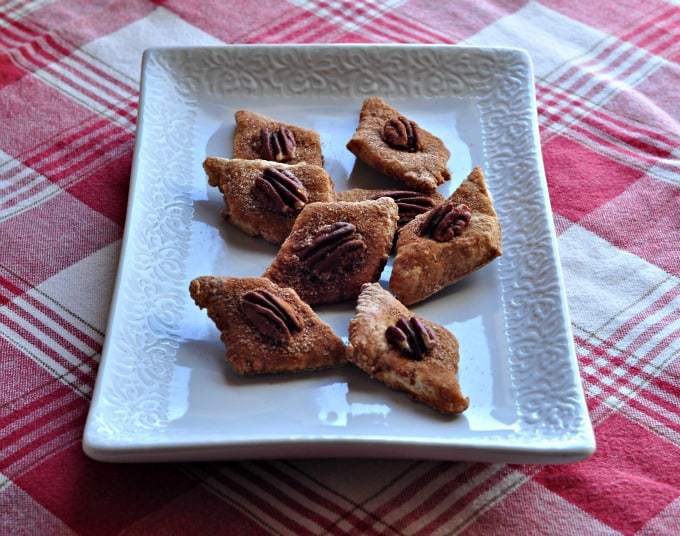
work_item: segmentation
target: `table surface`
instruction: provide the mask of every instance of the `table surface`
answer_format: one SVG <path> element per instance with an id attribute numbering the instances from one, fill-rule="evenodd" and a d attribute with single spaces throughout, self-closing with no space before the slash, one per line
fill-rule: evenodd
<path id="1" fill-rule="evenodd" d="M 359 0 L 161 1 L 7 0 L 0 5 L 0 477 L 0 534 L 338 534 L 502 534 L 671 534 L 680 531 L 680 255 L 680 8 L 662 0 L 582 2 L 563 0 L 446 3 L 423 0 Z M 86 459 L 80 442 L 100 356 L 124 223 L 136 118 L 141 54 L 147 47 L 236 43 L 310 43 L 314 42 L 401 42 L 514 46 L 528 49 L 534 62 L 542 146 L 583 382 L 598 443 L 598 452 L 587 461 L 565 466 L 533 466 L 365 460 L 323 460 L 147 465 L 108 465 Z"/>

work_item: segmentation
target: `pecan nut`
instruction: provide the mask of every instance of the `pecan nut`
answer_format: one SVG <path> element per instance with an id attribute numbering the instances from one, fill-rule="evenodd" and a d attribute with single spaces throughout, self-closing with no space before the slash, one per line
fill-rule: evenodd
<path id="1" fill-rule="evenodd" d="M 344 222 L 337 222 L 320 228 L 309 243 L 298 246 L 297 251 L 298 258 L 316 275 L 326 274 L 336 271 L 349 271 L 354 268 L 363 257 L 367 248 L 365 242 L 352 223 Z"/>
<path id="2" fill-rule="evenodd" d="M 409 222 L 418 215 L 426 212 L 434 206 L 434 202 L 431 197 L 421 193 L 412 191 L 391 191 L 376 195 L 373 199 L 377 199 L 380 197 L 389 197 L 395 200 L 398 207 L 399 218 L 398 225 L 402 226 Z"/>
<path id="3" fill-rule="evenodd" d="M 391 147 L 395 149 L 411 152 L 416 152 L 422 150 L 422 142 L 418 127 L 415 122 L 409 120 L 401 115 L 390 119 L 384 124 L 382 135 L 385 142 Z"/>
<path id="4" fill-rule="evenodd" d="M 418 317 L 414 316 L 409 319 L 402 316 L 398 320 L 395 325 L 388 327 L 385 332 L 386 338 L 391 345 L 404 354 L 411 358 L 419 360 L 434 346 L 435 336 L 431 329 L 422 321 Z"/>
<path id="5" fill-rule="evenodd" d="M 293 160 L 296 155 L 296 142 L 293 134 L 286 126 L 280 126 L 278 130 L 273 130 L 266 127 L 261 128 L 260 133 L 260 153 L 263 159 L 280 162 L 287 162 Z"/>
<path id="6" fill-rule="evenodd" d="M 454 205 L 453 201 L 448 201 L 432 210 L 425 219 L 420 229 L 420 235 L 428 237 L 440 242 L 450 241 L 455 237 L 460 236 L 468 225 L 471 219 L 471 213 L 470 209 L 467 205 L 463 204 Z"/>
<path id="7" fill-rule="evenodd" d="M 296 212 L 302 209 L 308 200 L 306 190 L 303 184 L 291 171 L 272 167 L 268 167 L 264 171 L 262 175 L 256 179 L 252 188 L 252 192 L 256 199 L 265 207 L 270 211 L 282 214 L 288 214 Z"/>
<path id="8" fill-rule="evenodd" d="M 277 344 L 283 343 L 289 340 L 293 332 L 299 331 L 302 326 L 300 319 L 290 305 L 267 290 L 262 289 L 245 292 L 240 299 L 241 309 L 244 315 L 260 334 L 271 341 Z"/>

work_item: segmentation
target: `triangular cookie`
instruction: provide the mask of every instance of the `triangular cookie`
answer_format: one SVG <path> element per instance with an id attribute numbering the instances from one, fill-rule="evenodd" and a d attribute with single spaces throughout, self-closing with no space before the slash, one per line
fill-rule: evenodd
<path id="1" fill-rule="evenodd" d="M 463 412 L 469 406 L 469 399 L 462 394 L 457 378 L 459 358 L 459 344 L 455 337 L 444 327 L 416 316 L 378 284 L 365 284 L 358 299 L 355 316 L 349 324 L 349 360 L 372 377 L 397 390 L 405 391 L 411 398 L 426 404 L 443 413 L 454 414 Z"/>
<path id="2" fill-rule="evenodd" d="M 420 127 L 413 121 L 403 116 L 379 97 L 370 97 L 365 100 L 361 111 L 359 124 L 356 131 L 348 143 L 347 148 L 361 160 L 370 166 L 418 191 L 429 192 L 434 191 L 437 186 L 450 179 L 450 174 L 447 168 L 447 164 L 450 154 L 440 139 Z"/>
<path id="3" fill-rule="evenodd" d="M 233 145 L 234 158 L 245 159 L 261 159 L 291 164 L 303 162 L 314 165 L 323 166 L 323 160 L 319 134 L 311 130 L 278 121 L 251 111 L 240 110 L 235 113 L 236 126 Z"/>
<path id="4" fill-rule="evenodd" d="M 412 220 L 414 217 L 427 211 L 445 200 L 445 199 L 440 193 L 436 192 L 427 193 L 407 190 L 383 190 L 361 189 L 360 188 L 336 192 L 335 200 L 353 202 L 378 199 L 381 197 L 390 197 L 397 203 L 399 214 L 398 226 L 401 227 Z"/>
<path id="5" fill-rule="evenodd" d="M 266 278 L 233 278 L 205 276 L 193 280 L 189 288 L 191 296 L 200 308 L 206 308 L 209 316 L 221 332 L 221 338 L 227 349 L 226 358 L 236 372 L 243 374 L 254 374 L 296 371 L 329 367 L 346 361 L 346 347 L 334 333 L 292 289 L 279 287 Z"/>
<path id="6" fill-rule="evenodd" d="M 226 205 L 225 218 L 251 236 L 260 236 L 273 243 L 282 243 L 288 235 L 298 214 L 306 204 L 314 202 L 329 202 L 334 200 L 334 191 L 333 184 L 328 174 L 321 167 L 304 163 L 293 165 L 280 164 L 263 160 L 226 159 L 215 157 L 208 157 L 204 162 L 203 166 L 208 176 L 210 185 L 218 187 L 223 194 Z"/>
<path id="7" fill-rule="evenodd" d="M 294 288 L 303 300 L 310 304 L 332 303 L 357 298 L 362 284 L 378 280 L 386 262 L 397 226 L 398 212 L 396 203 L 391 198 L 381 198 L 377 200 L 358 202 L 313 203 L 306 206 L 296 220 L 292 230 L 273 262 L 264 275 L 279 285 Z"/>
<path id="8" fill-rule="evenodd" d="M 488 191 L 481 168 L 476 167 L 447 201 L 425 214 L 420 215 L 401 229 L 397 241 L 397 248 L 389 286 L 399 300 L 408 305 L 420 302 L 445 287 L 461 279 L 501 255 L 501 234 L 499 222 Z"/>

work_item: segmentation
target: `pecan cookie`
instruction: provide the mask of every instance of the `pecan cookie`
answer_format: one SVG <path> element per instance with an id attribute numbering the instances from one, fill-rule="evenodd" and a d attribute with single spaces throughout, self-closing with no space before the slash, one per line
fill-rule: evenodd
<path id="1" fill-rule="evenodd" d="M 266 278 L 233 278 L 204 276 L 192 280 L 189 290 L 194 301 L 201 308 L 206 308 L 209 316 L 221 332 L 221 338 L 227 349 L 226 358 L 236 372 L 243 374 L 254 374 L 296 371 L 329 367 L 346 361 L 346 348 L 341 340 L 333 332 L 292 289 L 279 287 Z"/>
<path id="2" fill-rule="evenodd" d="M 313 203 L 305 207 L 296 220 L 292 230 L 273 262 L 264 275 L 279 285 L 294 288 L 303 300 L 310 304 L 332 303 L 357 298 L 362 284 L 378 280 L 386 262 L 397 226 L 398 214 L 397 204 L 391 199 L 385 197 L 377 200 L 358 202 Z"/>
<path id="3" fill-rule="evenodd" d="M 448 200 L 424 214 L 418 216 L 400 230 L 389 287 L 406 306 L 423 300 L 445 287 L 454 283 L 501 255 L 501 234 L 500 225 L 487 188 L 481 168 L 476 167 Z"/>
<path id="4" fill-rule="evenodd" d="M 435 206 L 443 202 L 445 198 L 437 192 L 427 193 L 405 190 L 383 190 L 357 189 L 336 192 L 335 197 L 336 201 L 345 201 L 352 202 L 378 199 L 381 197 L 389 197 L 395 200 L 397 204 L 399 215 L 398 226 L 401 227 L 412 220 L 416 216 L 426 212 Z"/>
<path id="5" fill-rule="evenodd" d="M 314 165 L 323 166 L 323 159 L 319 134 L 311 130 L 289 124 L 285 124 L 259 114 L 250 111 L 240 110 L 235 113 L 236 126 L 233 145 L 234 158 L 243 159 L 260 159 L 291 164 L 303 162 Z"/>
<path id="6" fill-rule="evenodd" d="M 349 324 L 349 344 L 348 360 L 371 376 L 392 388 L 406 392 L 410 397 L 446 414 L 459 414 L 469 406 L 469 399 L 462 394 L 457 378 L 459 358 L 459 346 L 456 337 L 443 327 L 413 314 L 378 283 L 364 285 L 359 296 L 355 316 Z"/>
<path id="7" fill-rule="evenodd" d="M 359 124 L 356 131 L 348 143 L 347 148 L 361 160 L 385 174 L 404 183 L 410 188 L 424 192 L 432 192 L 442 183 L 450 179 L 450 174 L 447 168 L 447 164 L 450 154 L 441 140 L 402 115 L 379 97 L 370 97 L 365 100 L 361 111 Z"/>
<path id="8" fill-rule="evenodd" d="M 277 244 L 282 243 L 288 235 L 298 214 L 306 204 L 314 202 L 331 202 L 334 198 L 334 186 L 329 176 L 322 167 L 303 163 L 294 165 L 280 164 L 263 160 L 226 159 L 215 157 L 208 157 L 204 162 L 203 166 L 208 176 L 210 186 L 217 186 L 223 194 L 226 206 L 224 214 L 226 219 L 251 236 L 262 236 L 265 240 Z"/>

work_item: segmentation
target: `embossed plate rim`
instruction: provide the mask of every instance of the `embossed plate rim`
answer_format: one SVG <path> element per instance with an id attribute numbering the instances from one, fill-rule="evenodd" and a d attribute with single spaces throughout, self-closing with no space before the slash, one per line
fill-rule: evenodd
<path id="1" fill-rule="evenodd" d="M 523 50 L 497 47 L 489 48 L 436 45 L 288 45 L 281 46 L 259 45 L 234 45 L 225 47 L 195 47 L 151 49 L 145 52 L 142 64 L 142 86 L 140 92 L 139 118 L 125 232 L 107 332 L 108 336 L 105 343 L 97 382 L 83 440 L 84 451 L 93 458 L 109 461 L 157 461 L 284 456 L 364 456 L 389 457 L 412 457 L 488 461 L 537 462 L 550 463 L 572 461 L 585 458 L 593 452 L 595 443 L 581 387 L 573 344 L 560 263 L 557 257 L 557 245 L 540 150 L 532 65 L 528 56 Z M 549 244 L 547 258 L 542 260 L 543 265 L 554 270 L 549 279 L 554 305 L 552 311 L 561 325 L 555 328 L 564 354 L 559 358 L 565 361 L 559 364 L 569 370 L 561 384 L 568 388 L 574 421 L 567 428 L 563 421 L 571 415 L 568 410 L 564 415 L 556 411 L 557 417 L 552 416 L 552 408 L 543 401 L 543 406 L 537 408 L 530 403 L 520 408 L 520 419 L 526 425 L 526 429 L 503 437 L 490 433 L 487 437 L 442 439 L 434 437 L 408 438 L 374 435 L 369 437 L 346 435 L 342 436 L 330 434 L 303 436 L 288 435 L 284 438 L 257 438 L 232 436 L 227 442 L 220 438 L 216 440 L 204 440 L 198 443 L 190 437 L 180 439 L 163 435 L 163 430 L 159 427 L 154 428 L 153 418 L 159 416 L 152 411 L 145 412 L 145 407 L 133 406 L 133 401 L 125 400 L 125 389 L 119 389 L 118 393 L 103 395 L 104 391 L 110 387 L 112 381 L 110 376 L 116 372 L 114 358 L 110 354 L 115 353 L 111 344 L 120 330 L 118 325 L 141 312 L 133 306 L 140 305 L 130 300 L 131 283 L 134 270 L 132 248 L 140 246 L 132 243 L 132 229 L 139 232 L 141 224 L 136 219 L 144 196 L 148 197 L 155 194 L 153 182 L 148 177 L 144 183 L 139 179 L 145 137 L 144 133 L 150 127 L 144 117 L 148 108 L 162 107 L 162 99 L 150 96 L 150 92 L 161 88 L 169 93 L 162 96 L 170 102 L 175 95 L 179 100 L 190 98 L 192 89 L 191 80 L 171 80 L 177 84 L 162 84 L 172 77 L 167 71 L 172 71 L 172 62 L 203 54 L 207 57 L 213 55 L 219 65 L 220 60 L 237 62 L 255 51 L 271 62 L 270 70 L 279 63 L 288 59 L 305 62 L 317 51 L 339 55 L 345 54 L 347 61 L 352 53 L 363 54 L 366 61 L 375 58 L 376 50 L 386 50 L 385 54 L 396 50 L 417 68 L 423 67 L 417 60 L 430 59 L 441 61 L 447 60 L 446 65 L 453 64 L 467 55 L 483 64 L 495 55 L 496 61 L 506 67 L 506 63 L 500 62 L 499 58 L 509 63 L 516 62 L 522 72 L 520 78 L 510 76 L 518 74 L 508 70 L 504 79 L 499 73 L 505 73 L 501 69 L 489 73 L 483 70 L 487 67 L 482 64 L 481 74 L 468 72 L 464 69 L 451 73 L 451 80 L 442 79 L 443 84 L 451 83 L 451 92 L 467 77 L 466 94 L 446 93 L 447 88 L 431 87 L 413 77 L 402 82 L 403 68 L 397 76 L 391 71 L 395 85 L 388 87 L 389 96 L 402 94 L 406 96 L 419 95 L 432 96 L 433 92 L 440 91 L 434 96 L 488 96 L 495 91 L 506 98 L 506 104 L 522 107 L 504 93 L 520 90 L 525 101 L 522 113 L 515 118 L 521 120 L 526 139 L 531 138 L 531 150 L 525 156 L 532 161 L 527 171 L 518 164 L 516 172 L 534 175 L 536 192 L 531 192 L 540 206 L 541 213 L 536 212 L 534 216 L 548 215 L 544 222 L 545 228 L 540 230 Z M 274 95 L 278 91 L 285 93 L 292 81 L 280 79 L 280 73 L 263 73 L 258 81 L 260 91 L 268 82 Z M 336 83 L 333 95 L 343 95 L 342 91 L 347 90 L 351 96 L 359 96 L 381 91 L 373 89 L 367 92 L 362 88 L 353 87 L 345 88 L 345 80 Z M 515 358 L 510 360 L 511 382 L 515 388 L 519 379 L 514 376 L 523 374 L 521 363 Z M 152 267 L 161 270 L 172 270 L 175 259 L 159 259 Z M 484 153 L 497 142 L 486 130 L 482 120 Z M 163 157 L 163 131 L 156 133 L 157 159 Z M 211 72 L 201 72 L 212 89 L 225 81 L 222 79 L 210 80 Z M 486 80 L 484 76 L 492 76 L 492 82 L 499 84 L 491 88 L 487 87 L 485 94 L 479 89 Z M 159 367 L 158 375 L 162 376 L 164 363 L 161 350 L 155 362 Z M 179 201 L 173 208 L 177 213 L 165 217 L 182 217 L 182 205 Z M 492 160 L 502 168 L 505 164 L 499 151 Z M 150 396 L 140 402 L 152 407 L 157 401 Z M 503 257 L 501 261 L 510 264 L 513 257 L 519 259 L 517 253 Z M 172 327 L 172 309 L 166 318 L 161 319 Z M 185 113 L 189 118 L 193 112 L 187 99 Z M 121 429 L 129 430 L 126 426 L 130 426 L 128 437 L 120 437 Z M 487 114 L 492 115 L 492 110 L 483 111 L 482 106 L 478 103 L 481 115 Z M 425 70 L 426 74 L 440 73 L 427 66 Z M 494 124 L 493 134 L 503 129 Z M 158 372 L 147 366 L 146 374 Z M 307 87 L 312 95 L 319 88 Z M 118 310 L 126 309 L 127 316 L 122 316 Z M 511 315 L 504 309 L 507 324 Z M 445 66 L 439 63 L 438 68 L 446 72 Z M 314 82 L 309 79 L 304 79 L 308 86 Z M 232 89 L 232 95 L 244 94 Z M 520 290 L 515 290 L 516 295 L 522 298 Z M 521 158 L 515 157 L 522 164 L 527 164 Z M 133 378 L 139 385 L 142 378 Z M 351 69 L 343 74 L 355 74 Z M 511 241 L 504 241 L 504 245 L 512 245 Z M 172 344 L 172 339 L 160 340 Z M 141 433 L 135 436 L 143 427 L 145 435 Z M 326 65 L 318 69 L 324 76 L 323 69 Z M 165 298 L 172 300 L 171 292 Z M 519 322 L 514 318 L 515 329 Z M 158 385 L 158 390 L 162 391 L 163 385 Z M 126 300 L 125 307 L 121 304 L 122 300 Z M 431 58 L 425 57 L 429 50 Z M 388 69 L 394 69 L 395 65 L 390 65 Z M 525 347 L 517 351 L 526 352 Z M 163 398 L 158 392 L 156 398 Z M 558 432 L 551 436 L 548 432 Z M 268 95 L 265 89 L 261 94 Z M 505 285 L 502 293 L 505 298 Z M 123 289 L 125 283 L 129 288 Z M 159 266 L 165 261 L 165 266 Z M 511 329 L 506 325 L 506 331 Z M 129 359 L 135 356 L 125 356 Z M 267 83 L 267 76 L 271 77 Z"/>

